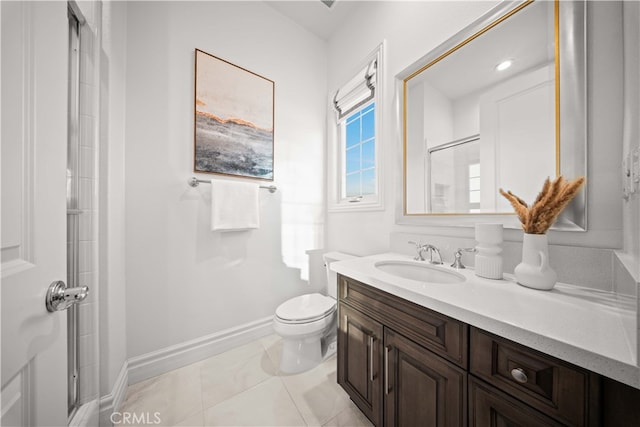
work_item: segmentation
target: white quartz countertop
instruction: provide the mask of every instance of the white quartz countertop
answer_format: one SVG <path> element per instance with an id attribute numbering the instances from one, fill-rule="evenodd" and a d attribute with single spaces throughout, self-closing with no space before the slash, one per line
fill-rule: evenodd
<path id="1" fill-rule="evenodd" d="M 559 283 L 550 291 L 535 290 L 518 285 L 513 277 L 507 274 L 503 280 L 484 279 L 475 275 L 473 269 L 455 270 L 448 266 L 440 267 L 466 276 L 465 282 L 449 284 L 421 282 L 403 278 L 383 272 L 374 265 L 380 261 L 404 261 L 415 262 L 408 256 L 392 252 L 331 263 L 331 270 L 461 321 L 640 389 L 640 369 L 638 365 L 635 341 L 630 337 L 630 331 L 636 332 L 636 310 L 634 305 L 624 297 L 611 293 L 588 288 Z"/>

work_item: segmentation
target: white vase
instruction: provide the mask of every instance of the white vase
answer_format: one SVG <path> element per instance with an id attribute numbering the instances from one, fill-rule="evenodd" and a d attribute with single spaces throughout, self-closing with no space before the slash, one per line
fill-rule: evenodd
<path id="1" fill-rule="evenodd" d="M 556 272 L 549 266 L 548 245 L 547 234 L 529 234 L 525 233 L 523 239 L 523 243 L 522 262 L 516 266 L 514 273 L 518 283 L 523 286 L 541 290 L 549 290 L 553 288 L 557 280 Z"/>

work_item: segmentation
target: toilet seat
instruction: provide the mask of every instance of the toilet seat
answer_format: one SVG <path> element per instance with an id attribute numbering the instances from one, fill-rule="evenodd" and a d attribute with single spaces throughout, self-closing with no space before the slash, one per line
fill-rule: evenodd
<path id="1" fill-rule="evenodd" d="M 336 309 L 336 302 L 333 298 L 317 293 L 297 296 L 283 303 L 276 309 L 276 317 L 278 321 L 288 324 L 300 324 L 313 322 L 332 315 Z"/>

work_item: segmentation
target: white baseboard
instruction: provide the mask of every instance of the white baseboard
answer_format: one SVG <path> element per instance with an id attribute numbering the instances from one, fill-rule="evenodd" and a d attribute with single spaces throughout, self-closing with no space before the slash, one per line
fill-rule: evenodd
<path id="1" fill-rule="evenodd" d="M 631 277 L 636 283 L 640 283 L 640 265 L 635 257 L 630 253 L 618 250 L 614 252 L 621 264 L 624 266 Z"/>
<path id="2" fill-rule="evenodd" d="M 100 403 L 99 426 L 113 426 L 113 422 L 111 420 L 111 415 L 115 412 L 119 411 L 126 394 L 128 383 L 128 363 L 125 361 L 116 379 L 111 393 L 100 398 Z"/>
<path id="3" fill-rule="evenodd" d="M 258 320 L 202 337 L 129 359 L 128 364 L 128 384 L 133 384 L 207 358 L 273 333 L 272 315 Z"/>
<path id="4" fill-rule="evenodd" d="M 97 399 L 95 399 L 92 401 L 84 404 L 80 406 L 70 421 L 68 427 L 91 427 L 95 426 L 98 421 L 99 413 L 99 403 Z"/>

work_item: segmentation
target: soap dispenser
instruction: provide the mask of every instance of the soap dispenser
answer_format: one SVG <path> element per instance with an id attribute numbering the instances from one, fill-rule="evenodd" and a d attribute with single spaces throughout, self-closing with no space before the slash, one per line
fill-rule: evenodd
<path id="1" fill-rule="evenodd" d="M 494 223 L 483 223 L 475 225 L 475 238 L 477 242 L 475 260 L 475 274 L 478 276 L 491 279 L 503 279 L 503 273 L 502 247 L 503 237 L 503 225 Z"/>

